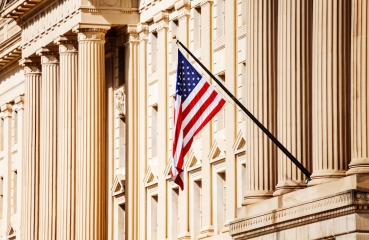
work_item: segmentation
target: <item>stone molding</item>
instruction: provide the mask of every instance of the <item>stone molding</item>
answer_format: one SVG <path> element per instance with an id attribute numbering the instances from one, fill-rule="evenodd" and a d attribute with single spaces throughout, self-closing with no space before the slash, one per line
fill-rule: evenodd
<path id="1" fill-rule="evenodd" d="M 164 29 L 168 29 L 169 13 L 165 11 L 160 11 L 160 12 L 154 15 L 153 20 L 156 24 L 156 31 L 158 32 Z"/>
<path id="2" fill-rule="evenodd" d="M 122 87 L 116 90 L 115 93 L 116 104 L 116 108 L 118 111 L 118 117 L 122 119 L 125 118 L 126 109 L 125 108 L 125 100 L 126 96 L 125 90 L 125 86 L 122 86 Z"/>
<path id="3" fill-rule="evenodd" d="M 42 48 L 36 52 L 37 55 L 41 57 L 41 64 L 58 64 L 59 62 L 59 52 L 55 49 Z"/>
<path id="4" fill-rule="evenodd" d="M 148 40 L 148 36 L 149 28 L 147 24 L 141 23 L 139 24 L 137 24 L 137 32 L 139 35 L 139 41 L 146 40 Z"/>
<path id="5" fill-rule="evenodd" d="M 200 6 L 203 7 L 208 5 L 212 5 L 214 1 L 212 0 L 201 0 Z"/>
<path id="6" fill-rule="evenodd" d="M 12 117 L 12 113 L 13 107 L 12 109 L 12 104 L 8 103 L 6 103 L 4 104 L 0 107 L 2 115 L 2 118 L 10 118 Z"/>
<path id="7" fill-rule="evenodd" d="M 125 177 L 123 175 L 119 174 L 115 177 L 115 178 L 111 191 L 112 196 L 116 197 L 117 198 L 123 196 L 124 196 L 125 192 Z"/>
<path id="8" fill-rule="evenodd" d="M 106 29 L 96 28 L 82 28 L 78 29 L 78 41 L 105 41 L 105 35 L 107 31 Z"/>
<path id="9" fill-rule="evenodd" d="M 67 0 L 63 3 L 63 7 L 60 6 L 61 2 L 59 1 L 55 1 L 50 5 L 23 23 L 20 18 L 17 23 L 22 26 L 22 34 L 23 48 L 25 48 L 33 43 L 37 41 L 45 35 L 46 35 L 56 27 L 60 25 L 64 22 L 74 17 L 79 12 L 77 4 L 78 2 L 74 0 Z"/>
<path id="10" fill-rule="evenodd" d="M 20 59 L 19 63 L 23 68 L 24 66 L 24 74 L 41 74 L 41 64 L 39 60 L 40 59 L 32 58 L 31 58 Z"/>
<path id="11" fill-rule="evenodd" d="M 351 190 L 303 203 L 293 206 L 272 211 L 259 215 L 245 218 L 234 221 L 230 223 L 230 235 L 235 239 L 251 238 L 279 231 L 296 227 L 310 223 L 321 221 L 327 219 L 331 219 L 340 216 L 346 215 L 357 212 L 362 212 L 369 213 L 369 192 L 365 192 L 356 190 Z"/>
<path id="12" fill-rule="evenodd" d="M 225 48 L 225 36 L 223 36 L 213 41 L 213 51 L 214 53 L 219 51 Z"/>
<path id="13" fill-rule="evenodd" d="M 61 36 L 54 40 L 54 44 L 59 45 L 59 54 L 68 53 L 73 53 L 78 52 L 78 42 L 76 36 Z"/>
<path id="14" fill-rule="evenodd" d="M 237 36 L 238 40 L 244 39 L 246 36 L 246 25 L 241 25 L 243 26 L 238 27 Z"/>

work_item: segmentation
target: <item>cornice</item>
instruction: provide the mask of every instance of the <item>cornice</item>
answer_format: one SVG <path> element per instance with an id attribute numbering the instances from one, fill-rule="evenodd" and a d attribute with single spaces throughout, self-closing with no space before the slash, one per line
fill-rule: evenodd
<path id="1" fill-rule="evenodd" d="M 260 236 L 287 229 L 294 228 L 307 224 L 359 212 L 369 213 L 369 192 L 354 190 L 349 190 L 343 192 L 311 201 L 295 205 L 290 207 L 278 209 L 259 215 L 236 220 L 230 223 L 230 234 L 233 239 L 246 239 Z"/>
<path id="2" fill-rule="evenodd" d="M 13 1 L 5 6 L 1 14 L 1 17 L 6 18 L 10 18 L 17 19 L 21 17 L 26 13 L 30 11 L 30 10 L 34 8 L 41 3 L 45 1 L 43 0 L 25 0 L 21 1 L 17 0 L 19 1 Z"/>
<path id="3" fill-rule="evenodd" d="M 5 41 L 0 44 L 0 53 L 1 51 L 0 58 L 0 69 L 7 67 L 11 64 L 18 60 L 21 56 L 21 46 L 20 48 L 21 42 L 21 31 L 19 31 Z"/>

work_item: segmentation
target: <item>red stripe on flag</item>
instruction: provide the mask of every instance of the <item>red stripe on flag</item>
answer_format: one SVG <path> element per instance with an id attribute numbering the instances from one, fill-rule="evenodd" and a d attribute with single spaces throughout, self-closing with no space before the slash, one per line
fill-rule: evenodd
<path id="1" fill-rule="evenodd" d="M 182 116 L 184 120 L 193 108 L 203 96 L 206 92 L 208 89 L 210 85 L 206 82 L 205 83 L 200 90 L 194 97 L 191 101 L 189 105 L 184 109 L 182 115 Z"/>

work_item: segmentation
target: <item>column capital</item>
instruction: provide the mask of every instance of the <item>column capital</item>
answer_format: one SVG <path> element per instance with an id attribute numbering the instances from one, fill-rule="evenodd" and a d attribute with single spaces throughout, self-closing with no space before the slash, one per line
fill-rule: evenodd
<path id="1" fill-rule="evenodd" d="M 44 47 L 46 48 L 42 48 L 37 51 L 36 52 L 37 55 L 41 57 L 41 64 L 58 64 L 59 62 L 59 52 L 57 48 L 53 47 Z"/>
<path id="2" fill-rule="evenodd" d="M 24 110 L 24 94 L 17 96 L 14 100 L 13 110 L 15 111 L 20 110 Z"/>
<path id="3" fill-rule="evenodd" d="M 2 116 L 5 118 L 8 117 L 12 117 L 12 104 L 8 103 L 4 103 L 6 104 L 1 105 L 0 109 L 1 109 Z"/>
<path id="4" fill-rule="evenodd" d="M 24 58 L 20 60 L 19 63 L 22 67 L 24 67 L 25 74 L 41 74 L 41 67 L 40 58 Z"/>
<path id="5" fill-rule="evenodd" d="M 157 26 L 157 32 L 162 31 L 160 30 L 166 29 L 168 28 L 169 14 L 168 12 L 164 11 L 160 11 L 159 13 L 155 14 L 153 19 Z"/>
<path id="6" fill-rule="evenodd" d="M 180 20 L 187 18 L 190 16 L 190 5 L 188 4 L 184 4 L 186 5 L 183 5 L 179 8 L 177 10 L 177 19 Z"/>
<path id="7" fill-rule="evenodd" d="M 78 52 L 78 45 L 77 36 L 75 35 L 71 36 L 67 36 L 61 35 L 53 41 L 54 43 L 55 44 L 59 46 L 59 54 L 62 53 Z"/>
<path id="8" fill-rule="evenodd" d="M 212 0 L 202 0 L 200 4 L 201 7 L 206 7 L 204 6 L 212 5 L 214 1 Z"/>
<path id="9" fill-rule="evenodd" d="M 147 40 L 148 38 L 148 34 L 149 28 L 147 24 L 143 23 L 139 23 L 137 26 L 137 31 L 139 35 L 139 41 Z"/>
<path id="10" fill-rule="evenodd" d="M 107 30 L 102 28 L 78 28 L 80 29 L 76 30 L 78 38 L 78 41 L 104 41 L 105 39 L 105 35 L 107 32 Z"/>

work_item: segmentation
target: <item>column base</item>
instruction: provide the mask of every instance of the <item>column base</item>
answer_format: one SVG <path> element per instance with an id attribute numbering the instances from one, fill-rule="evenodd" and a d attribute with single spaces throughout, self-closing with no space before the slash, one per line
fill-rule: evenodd
<path id="1" fill-rule="evenodd" d="M 184 232 L 186 233 L 180 233 L 177 238 L 177 240 L 190 240 L 191 238 L 191 236 L 189 232 Z"/>
<path id="2" fill-rule="evenodd" d="M 276 190 L 273 194 L 273 196 L 278 196 L 291 192 L 302 189 L 307 187 L 307 185 L 304 181 L 300 182 L 290 181 L 285 181 L 277 184 L 276 189 Z"/>
<path id="3" fill-rule="evenodd" d="M 196 238 L 199 239 L 203 239 L 209 237 L 214 236 L 214 227 L 211 225 L 203 227 L 200 231 L 200 235 Z"/>
<path id="4" fill-rule="evenodd" d="M 352 159 L 352 160 L 349 165 L 350 169 L 346 172 L 346 175 L 361 174 L 365 174 L 369 173 L 369 158 L 355 158 L 357 159 Z"/>
<path id="5" fill-rule="evenodd" d="M 344 170 L 327 170 L 329 171 L 324 171 L 314 172 L 311 176 L 312 182 L 311 180 L 308 184 L 308 187 L 313 186 L 338 180 L 338 179 L 346 176 L 346 171 Z"/>
<path id="6" fill-rule="evenodd" d="M 260 201 L 268 199 L 274 196 L 272 191 L 249 191 L 251 192 L 247 192 L 244 197 L 244 201 L 242 203 L 243 206 L 259 202 Z"/>

